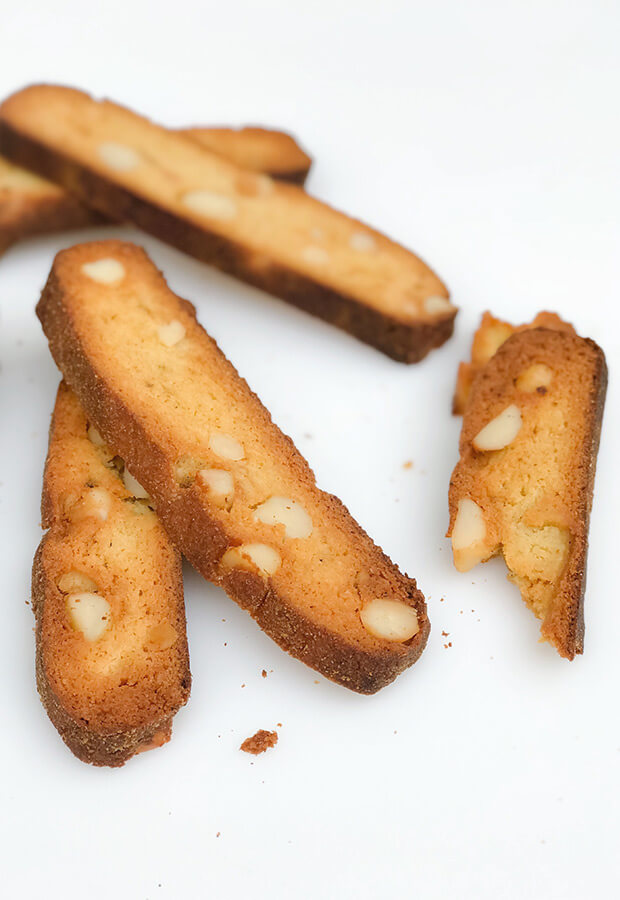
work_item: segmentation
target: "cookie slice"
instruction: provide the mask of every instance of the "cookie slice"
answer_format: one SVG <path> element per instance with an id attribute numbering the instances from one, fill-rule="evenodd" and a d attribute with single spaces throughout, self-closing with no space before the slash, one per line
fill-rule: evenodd
<path id="1" fill-rule="evenodd" d="M 476 376 L 464 414 L 460 443 L 460 459 L 452 475 L 449 494 L 451 538 L 455 565 L 462 572 L 500 553 L 507 563 L 510 578 L 520 589 L 523 599 L 542 622 L 540 635 L 569 660 L 583 651 L 583 607 L 589 520 L 607 377 L 604 354 L 594 342 L 563 331 L 536 328 L 511 335 Z"/>
<path id="2" fill-rule="evenodd" d="M 120 766 L 136 753 L 169 741 L 173 716 L 189 697 L 190 679 L 180 556 L 171 544 L 154 512 L 123 470 L 122 461 L 109 450 L 68 387 L 61 382 L 55 405 L 43 485 L 42 524 L 46 531 L 34 560 L 32 597 L 36 623 L 36 674 L 39 693 L 50 719 L 71 751 L 81 760 L 97 765 Z"/>
<path id="3" fill-rule="evenodd" d="M 94 208 L 114 219 L 130 222 L 191 255 L 271 293 L 335 325 L 400 361 L 416 362 L 451 336 L 456 312 L 441 281 L 420 259 L 388 238 L 311 197 L 297 187 L 245 171 L 204 148 L 108 101 L 98 102 L 80 91 L 52 86 L 34 86 L 14 94 L 0 106 L 0 151 L 16 162 L 68 188 Z"/>
<path id="4" fill-rule="evenodd" d="M 283 131 L 254 126 L 246 126 L 237 129 L 226 127 L 200 127 L 184 129 L 179 133 L 192 138 L 213 152 L 241 167 L 259 173 L 267 174 L 276 179 L 303 186 L 312 166 L 312 159 L 297 142 L 293 136 Z"/>
<path id="5" fill-rule="evenodd" d="M 107 220 L 102 215 L 90 210 L 74 197 L 58 186 L 0 157 L 0 253 L 16 242 L 30 236 L 101 224 Z"/>
<path id="6" fill-rule="evenodd" d="M 30 236 L 109 223 L 108 218 L 92 210 L 62 188 L 0 157 L 0 253 L 16 242 Z M 259 128 L 243 128 L 239 129 L 198 127 L 179 131 L 184 135 L 203 144 L 213 151 L 253 171 L 262 172 L 287 181 L 303 184 L 311 166 L 311 158 L 301 149 L 292 136 L 284 132 Z"/>
<path id="7" fill-rule="evenodd" d="M 572 325 L 564 321 L 555 313 L 544 311 L 538 314 L 531 323 L 516 326 L 495 317 L 488 311 L 483 314 L 480 325 L 473 338 L 471 356 L 471 362 L 462 362 L 459 366 L 453 402 L 453 413 L 460 416 L 464 413 L 474 379 L 477 373 L 491 358 L 499 348 L 512 334 L 525 330 L 541 327 L 576 334 Z"/>
<path id="8" fill-rule="evenodd" d="M 333 680 L 361 693 L 374 693 L 419 658 L 430 632 L 424 599 L 413 580 L 401 574 L 334 497 L 319 490 L 309 466 L 288 438 L 273 424 L 268 412 L 199 324 L 192 306 L 172 293 L 143 250 L 131 244 L 113 241 L 79 245 L 57 255 L 37 310 L 57 364 L 109 446 L 125 460 L 129 470 L 151 498 L 168 533 L 191 563 L 208 579 L 223 587 L 281 647 Z"/>

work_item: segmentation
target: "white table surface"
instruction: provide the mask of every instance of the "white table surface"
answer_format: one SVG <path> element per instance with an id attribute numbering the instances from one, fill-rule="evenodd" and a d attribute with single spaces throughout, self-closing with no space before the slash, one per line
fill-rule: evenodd
<path id="1" fill-rule="evenodd" d="M 5 3 L 0 95 L 42 79 L 73 84 L 124 102 L 166 123 L 261 123 L 293 129 L 316 159 L 309 190 L 382 229 L 422 255 L 448 283 L 460 311 L 454 338 L 417 367 L 397 364 L 338 331 L 128 228 L 103 229 L 31 240 L 0 259 L 0 564 L 3 574 L 0 680 L 3 738 L 0 747 L 0 892 L 6 898 L 380 898 L 613 898 L 619 890 L 620 785 L 618 539 L 619 184 L 618 69 L 619 6 L 614 0 L 477 2 L 228 2 Z M 186 586 L 193 692 L 165 749 L 142 755 L 119 770 L 95 769 L 74 760 L 48 721 L 35 692 L 29 582 L 31 560 L 40 535 L 38 506 L 48 424 L 58 378 L 33 309 L 56 250 L 77 241 L 112 234 L 141 242 L 164 270 L 173 289 L 197 303 L 200 318 L 310 461 L 322 486 L 336 493 L 396 562 L 416 578 L 428 599 L 433 634 L 420 663 L 375 697 L 354 696 L 286 656 L 224 595 L 188 570 Z M 465 575 L 455 573 L 446 532 L 448 479 L 456 458 L 460 422 L 449 414 L 456 364 L 466 355 L 481 312 L 486 310 L 522 322 L 541 309 L 555 309 L 606 350 L 611 374 L 592 517 L 584 656 L 569 664 L 538 640 L 538 625 L 496 560 Z M 255 759 L 237 749 L 245 736 L 280 723 L 278 747 Z"/>

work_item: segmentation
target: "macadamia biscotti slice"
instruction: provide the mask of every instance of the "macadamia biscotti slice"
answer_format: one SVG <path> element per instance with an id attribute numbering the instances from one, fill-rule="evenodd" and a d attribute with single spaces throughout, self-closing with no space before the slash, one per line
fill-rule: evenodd
<path id="1" fill-rule="evenodd" d="M 57 364 L 110 447 L 124 459 L 129 470 L 150 497 L 171 538 L 204 577 L 222 586 L 284 649 L 332 679 L 359 692 L 373 693 L 418 659 L 430 631 L 423 597 L 413 580 L 401 574 L 334 497 L 319 490 L 309 466 L 195 318 L 193 306 L 174 295 L 144 252 L 134 245 L 113 241 L 78 245 L 57 255 L 37 310 Z"/>
<path id="2" fill-rule="evenodd" d="M 95 209 L 115 219 L 129 221 L 187 253 L 325 319 L 398 360 L 416 362 L 451 336 L 456 310 L 448 300 L 448 291 L 436 275 L 415 255 L 378 232 L 316 200 L 294 185 L 279 183 L 266 176 L 249 173 L 193 142 L 109 101 L 98 102 L 80 91 L 52 86 L 34 86 L 12 96 L 0 106 L 0 151 L 14 161 L 70 189 Z"/>
<path id="3" fill-rule="evenodd" d="M 173 715 L 188 700 L 190 680 L 180 557 L 148 503 L 138 496 L 121 460 L 115 456 L 86 417 L 75 395 L 61 382 L 55 405 L 43 486 L 42 523 L 47 530 L 38 549 L 33 567 L 33 607 L 36 618 L 36 671 L 39 693 L 50 718 L 68 747 L 81 760 L 98 765 L 119 766 L 136 753 L 162 744 L 169 740 Z"/>
<path id="4" fill-rule="evenodd" d="M 0 253 L 16 242 L 30 236 L 96 225 L 109 221 L 106 217 L 90 209 L 65 189 L 0 157 Z M 288 133 L 260 128 L 244 128 L 238 129 L 198 127 L 179 131 L 184 135 L 203 144 L 213 151 L 253 171 L 262 172 L 276 178 L 303 184 L 311 165 L 311 159 Z"/>
<path id="5" fill-rule="evenodd" d="M 575 331 L 572 325 L 564 321 L 555 313 L 544 311 L 536 315 L 532 322 L 517 326 L 497 318 L 487 311 L 483 314 L 480 325 L 474 335 L 470 362 L 462 362 L 459 366 L 453 401 L 453 413 L 460 416 L 464 413 L 475 376 L 512 334 L 534 328 L 544 328 L 566 332 L 574 335 Z"/>
<path id="6" fill-rule="evenodd" d="M 569 659 L 583 652 L 583 609 L 589 520 L 607 377 L 604 354 L 594 342 L 563 331 L 537 328 L 514 334 L 503 344 L 476 376 L 464 415 L 460 443 L 460 459 L 452 475 L 449 495 L 451 536 L 455 566 L 462 572 L 500 552 L 504 556 L 511 580 L 519 587 L 524 600 L 542 622 L 541 638 L 552 643 L 560 654 Z"/>

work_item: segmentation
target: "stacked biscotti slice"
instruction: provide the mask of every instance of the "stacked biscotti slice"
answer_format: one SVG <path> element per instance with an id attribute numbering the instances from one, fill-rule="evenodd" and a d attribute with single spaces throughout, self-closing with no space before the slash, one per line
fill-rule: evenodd
<path id="1" fill-rule="evenodd" d="M 72 194 L 61 187 L 28 171 L 0 157 L 0 253 L 16 242 L 30 236 L 100 224 L 109 220 L 82 203 Z M 255 172 L 260 172 L 292 183 L 303 184 L 311 166 L 311 159 L 296 142 L 292 136 L 284 132 L 255 127 L 247 127 L 243 129 L 197 127 L 183 130 L 179 133 L 205 146 L 213 152 Z"/>
<path id="2" fill-rule="evenodd" d="M 54 86 L 35 86 L 16 93 L 0 106 L 0 151 L 13 161 L 57 183 L 104 215 L 134 224 L 191 255 L 224 270 L 346 330 L 398 360 L 416 362 L 451 335 L 456 309 L 449 301 L 447 289 L 436 275 L 415 255 L 378 232 L 316 200 L 297 187 L 245 170 L 178 134 L 174 134 L 109 101 L 98 102 L 80 91 Z"/>
<path id="3" fill-rule="evenodd" d="M 459 459 L 450 483 L 450 529 L 455 565 L 462 572 L 500 552 L 508 565 L 510 579 L 519 587 L 524 600 L 541 621 L 541 638 L 552 643 L 560 654 L 569 659 L 583 652 L 584 619 L 583 612 L 589 519 L 607 379 L 604 354 L 594 342 L 577 336 L 571 326 L 552 314 L 543 313 L 530 325 L 517 328 L 485 315 L 472 352 L 473 377 L 467 386 L 460 369 L 456 408 L 464 412 Z"/>
<path id="4" fill-rule="evenodd" d="M 205 577 L 224 588 L 282 648 L 333 680 L 356 691 L 373 694 L 419 658 L 430 631 L 424 599 L 413 580 L 401 574 L 333 496 L 320 492 L 308 465 L 195 318 L 193 306 L 175 296 L 143 251 L 133 245 L 112 241 L 76 246 L 57 255 L 37 310 L 55 360 L 94 425 L 148 495 L 173 542 Z"/>
<path id="5" fill-rule="evenodd" d="M 69 748 L 84 762 L 118 767 L 137 752 L 161 745 L 169 740 L 172 718 L 189 696 L 190 680 L 180 557 L 147 501 L 135 496 L 135 488 L 121 460 L 111 451 L 85 415 L 74 393 L 61 383 L 55 405 L 43 486 L 42 523 L 46 531 L 36 554 L 33 571 L 33 606 L 36 618 L 36 671 L 39 693 L 50 718 Z"/>

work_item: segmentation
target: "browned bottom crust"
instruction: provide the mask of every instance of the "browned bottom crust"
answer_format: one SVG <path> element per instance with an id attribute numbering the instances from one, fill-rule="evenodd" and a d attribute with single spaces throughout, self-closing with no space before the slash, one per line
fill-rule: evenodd
<path id="1" fill-rule="evenodd" d="M 309 169 L 301 169 L 296 171 L 276 172 L 271 173 L 272 177 L 276 178 L 277 180 L 303 187 L 307 179 L 309 173 Z"/>
<path id="2" fill-rule="evenodd" d="M 41 560 L 46 539 L 44 535 L 35 555 L 32 577 L 32 606 L 36 622 L 36 659 L 35 664 L 37 688 L 43 705 L 52 723 L 71 752 L 81 761 L 98 766 L 119 767 L 140 751 L 163 745 L 171 738 L 172 716 L 139 728 L 129 728 L 119 731 L 105 733 L 93 731 L 86 721 L 78 721 L 68 713 L 51 687 L 45 669 L 41 644 L 41 619 L 46 590 L 46 576 Z M 186 689 L 189 694 L 189 683 Z"/>
<path id="3" fill-rule="evenodd" d="M 413 363 L 420 361 L 433 349 L 442 345 L 452 335 L 457 309 L 434 322 L 418 322 L 406 323 L 361 303 L 283 265 L 257 266 L 244 247 L 182 219 L 114 184 L 97 174 L 14 129 L 5 121 L 0 121 L 0 149 L 9 159 L 66 188 L 100 212 L 114 219 L 129 222 L 193 257 L 272 294 L 337 327 L 400 362 Z"/>

